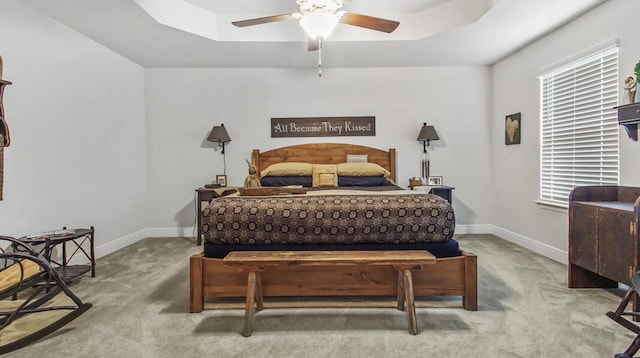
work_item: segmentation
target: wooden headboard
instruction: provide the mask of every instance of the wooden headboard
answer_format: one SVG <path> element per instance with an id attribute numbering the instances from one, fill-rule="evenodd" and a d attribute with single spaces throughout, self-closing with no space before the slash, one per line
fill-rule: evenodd
<path id="1" fill-rule="evenodd" d="M 333 143 L 313 143 L 296 145 L 273 149 L 262 153 L 259 149 L 254 149 L 252 153 L 252 158 L 258 169 L 258 173 L 265 169 L 270 165 L 277 163 L 288 162 L 301 162 L 315 164 L 337 164 L 346 162 L 346 154 L 364 154 L 368 155 L 368 161 L 379 165 L 388 170 L 391 174 L 391 178 L 395 183 L 396 179 L 396 152 L 394 148 L 391 148 L 387 151 L 370 147 L 351 144 Z"/>

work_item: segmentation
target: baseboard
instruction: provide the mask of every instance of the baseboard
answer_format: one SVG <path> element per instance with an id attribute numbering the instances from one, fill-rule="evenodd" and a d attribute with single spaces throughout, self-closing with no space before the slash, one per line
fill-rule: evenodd
<path id="1" fill-rule="evenodd" d="M 493 226 L 488 224 L 481 224 L 479 225 L 456 225 L 455 230 L 455 234 L 459 235 L 468 234 L 493 234 Z"/>
<path id="2" fill-rule="evenodd" d="M 568 254 L 567 252 L 556 248 L 527 237 L 510 231 L 492 224 L 493 228 L 492 234 L 500 238 L 528 249 L 539 254 L 566 265 L 568 264 Z"/>
<path id="3" fill-rule="evenodd" d="M 146 231 L 147 237 L 195 237 L 194 227 L 182 227 L 178 228 L 147 228 Z"/>
<path id="4" fill-rule="evenodd" d="M 102 257 L 109 254 L 114 252 L 139 241 L 147 237 L 146 233 L 147 229 L 143 229 L 138 231 L 120 238 L 111 241 L 105 244 L 95 247 L 95 252 L 96 258 Z"/>
<path id="5" fill-rule="evenodd" d="M 567 252 L 497 226 L 488 224 L 479 224 L 477 225 L 456 225 L 455 234 L 459 235 L 468 234 L 492 234 L 500 238 L 518 245 L 556 261 L 568 265 Z M 194 237 L 194 227 L 183 227 L 181 228 L 147 228 L 112 241 L 104 245 L 96 247 L 96 257 L 102 257 L 134 243 L 148 237 Z"/>
<path id="6" fill-rule="evenodd" d="M 187 227 L 185 228 L 146 228 L 120 238 L 111 241 L 105 244 L 96 247 L 95 252 L 96 258 L 99 258 L 114 252 L 148 237 L 194 237 L 193 227 Z"/>

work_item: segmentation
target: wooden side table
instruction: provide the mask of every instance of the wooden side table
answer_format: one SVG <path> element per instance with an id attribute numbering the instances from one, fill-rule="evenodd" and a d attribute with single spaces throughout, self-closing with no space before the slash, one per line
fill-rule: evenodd
<path id="1" fill-rule="evenodd" d="M 432 194 L 437 195 L 443 198 L 452 204 L 452 191 L 456 188 L 447 186 L 437 186 L 418 185 L 409 187 L 413 190 L 425 192 Z"/>
<path id="2" fill-rule="evenodd" d="M 201 245 L 203 240 L 202 233 L 202 212 L 204 205 L 207 205 L 212 199 L 221 197 L 232 194 L 238 191 L 239 188 L 235 187 L 227 187 L 211 188 L 201 187 L 196 189 L 196 231 L 196 241 L 197 245 Z"/>
<path id="3" fill-rule="evenodd" d="M 47 232 L 41 234 L 26 236 L 17 239 L 22 242 L 31 245 L 42 245 L 41 253 L 45 259 L 54 265 L 55 269 L 63 281 L 68 282 L 90 271 L 92 277 L 95 277 L 95 269 L 94 228 L 93 226 L 89 228 L 69 229 L 63 228 L 63 230 Z M 89 260 L 89 264 L 75 265 L 71 265 L 71 260 L 77 255 L 83 257 Z M 61 246 L 62 250 L 60 258 L 55 258 L 51 256 L 53 251 L 56 246 Z"/>

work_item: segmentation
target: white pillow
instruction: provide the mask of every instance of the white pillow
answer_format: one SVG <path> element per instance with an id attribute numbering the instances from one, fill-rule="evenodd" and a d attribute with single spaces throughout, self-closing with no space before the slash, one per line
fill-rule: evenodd
<path id="1" fill-rule="evenodd" d="M 353 162 L 361 162 L 365 163 L 368 162 L 368 155 L 364 154 L 356 155 L 358 154 L 347 154 L 346 157 L 346 162 L 350 163 Z"/>

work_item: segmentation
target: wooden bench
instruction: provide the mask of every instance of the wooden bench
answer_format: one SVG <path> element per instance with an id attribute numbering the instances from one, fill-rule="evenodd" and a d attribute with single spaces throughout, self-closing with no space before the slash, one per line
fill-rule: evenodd
<path id="1" fill-rule="evenodd" d="M 294 266 L 352 266 L 356 265 L 389 266 L 398 271 L 397 294 L 397 308 L 402 311 L 406 307 L 410 333 L 415 336 L 418 332 L 415 309 L 412 277 L 411 270 L 418 270 L 424 265 L 436 264 L 436 258 L 426 250 L 398 250 L 394 251 L 235 251 L 228 254 L 223 260 L 224 264 L 236 267 L 240 270 L 248 272 L 248 281 L 246 299 L 243 336 L 247 337 L 251 336 L 254 305 L 257 312 L 264 308 L 260 272 L 265 271 L 269 267 Z"/>

